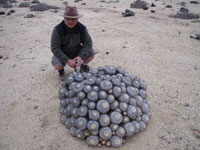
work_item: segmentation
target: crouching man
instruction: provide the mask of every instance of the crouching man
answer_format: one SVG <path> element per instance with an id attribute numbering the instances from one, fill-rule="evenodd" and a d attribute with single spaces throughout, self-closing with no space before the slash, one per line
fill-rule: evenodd
<path id="1" fill-rule="evenodd" d="M 83 16 L 78 13 L 78 12 L 76 7 L 71 7 L 67 6 L 63 15 L 64 19 L 63 21 L 54 27 L 51 38 L 51 50 L 53 54 L 52 60 L 52 64 L 56 70 L 58 70 L 60 78 L 63 81 L 65 78 L 65 73 L 64 68 L 67 64 L 70 68 L 80 67 L 81 71 L 86 72 L 90 71 L 89 70 L 89 66 L 87 65 L 94 57 L 94 51 L 92 47 L 92 41 L 91 37 L 88 32 L 86 27 L 81 23 L 77 19 Z"/>

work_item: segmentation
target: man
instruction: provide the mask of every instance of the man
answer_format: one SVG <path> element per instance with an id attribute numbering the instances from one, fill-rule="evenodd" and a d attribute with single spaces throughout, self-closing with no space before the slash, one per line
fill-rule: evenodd
<path id="1" fill-rule="evenodd" d="M 60 78 L 60 80 L 64 80 L 65 78 L 65 73 L 64 68 L 66 64 L 71 68 L 80 67 L 81 71 L 88 72 L 89 70 L 89 66 L 87 65 L 94 57 L 94 51 L 92 47 L 92 40 L 88 32 L 86 27 L 78 21 L 78 18 L 82 17 L 82 15 L 79 15 L 76 7 L 71 7 L 67 6 L 63 15 L 64 19 L 63 21 L 54 27 L 51 39 L 51 50 L 53 54 L 52 60 L 52 64 L 56 70 L 58 70 Z"/>

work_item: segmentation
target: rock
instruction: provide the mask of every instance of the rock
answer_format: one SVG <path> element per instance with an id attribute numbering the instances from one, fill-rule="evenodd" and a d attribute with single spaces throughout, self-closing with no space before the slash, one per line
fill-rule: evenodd
<path id="1" fill-rule="evenodd" d="M 172 8 L 172 5 L 166 5 L 166 8 Z"/>
<path id="2" fill-rule="evenodd" d="M 151 13 L 155 13 L 156 11 L 155 10 L 151 10 Z"/>
<path id="3" fill-rule="evenodd" d="M 38 109 L 38 106 L 34 106 L 33 109 Z"/>
<path id="4" fill-rule="evenodd" d="M 199 4 L 199 2 L 197 1 L 190 1 L 191 4 Z"/>
<path id="5" fill-rule="evenodd" d="M 196 64 L 194 67 L 195 70 L 200 70 L 200 65 Z"/>
<path id="6" fill-rule="evenodd" d="M 143 9 L 148 7 L 148 3 L 144 2 L 146 1 L 136 0 L 135 2 L 130 4 L 130 8 L 134 8 Z"/>
<path id="7" fill-rule="evenodd" d="M 32 5 L 30 8 L 30 10 L 33 11 L 45 11 L 51 9 L 59 9 L 59 7 L 55 6 L 51 6 L 44 3 L 38 3 L 40 4 Z"/>
<path id="8" fill-rule="evenodd" d="M 0 55 L 0 59 L 4 58 L 2 57 L 4 56 Z"/>
<path id="9" fill-rule="evenodd" d="M 135 13 L 128 9 L 126 9 L 125 12 L 122 12 L 122 16 L 125 17 L 135 16 Z"/>
<path id="10" fill-rule="evenodd" d="M 106 54 L 109 54 L 109 52 L 106 52 Z"/>
<path id="11" fill-rule="evenodd" d="M 200 20 L 194 20 L 191 22 L 196 23 L 200 23 Z"/>
<path id="12" fill-rule="evenodd" d="M 0 11 L 0 15 L 5 15 L 6 13 L 4 11 Z"/>
<path id="13" fill-rule="evenodd" d="M 190 13 L 188 9 L 181 7 L 183 8 L 179 8 L 181 9 L 177 12 L 178 13 L 174 15 L 170 15 L 170 17 L 182 19 L 198 19 L 199 17 L 199 15 L 198 14 Z"/>
<path id="14" fill-rule="evenodd" d="M 15 12 L 15 10 L 13 10 L 11 9 L 11 10 L 7 12 L 7 16 L 10 15 L 12 15 L 10 14 Z"/>
<path id="15" fill-rule="evenodd" d="M 144 7 L 143 10 L 148 10 L 148 7 Z"/>
<path id="16" fill-rule="evenodd" d="M 191 36 L 189 37 L 197 40 L 200 40 L 200 34 L 196 34 L 195 36 Z"/>
<path id="17" fill-rule="evenodd" d="M 81 5 L 86 5 L 86 3 L 81 3 Z"/>
<path id="18" fill-rule="evenodd" d="M 184 104 L 185 107 L 189 107 L 189 104 L 187 103 Z"/>
<path id="19" fill-rule="evenodd" d="M 182 7 L 180 8 L 180 12 L 184 13 L 188 13 L 190 11 L 186 8 Z"/>
<path id="20" fill-rule="evenodd" d="M 27 2 L 24 2 L 20 3 L 18 7 L 29 7 L 31 5 Z"/>
<path id="21" fill-rule="evenodd" d="M 191 127 L 190 128 L 190 129 L 192 133 L 192 134 L 195 138 L 200 139 L 200 127 L 198 126 L 193 126 Z"/>
<path id="22" fill-rule="evenodd" d="M 185 2 L 181 2 L 180 5 L 185 7 L 186 5 L 186 3 Z"/>
<path id="23" fill-rule="evenodd" d="M 65 5 L 66 7 L 69 3 L 66 1 L 62 3 Z"/>
<path id="24" fill-rule="evenodd" d="M 10 4 L 15 2 L 17 1 L 9 0 L 0 0 L 0 7 L 5 8 L 11 8 L 12 6 L 12 4 Z"/>
<path id="25" fill-rule="evenodd" d="M 157 6 L 153 3 L 152 2 L 151 7 L 155 7 Z"/>
<path id="26" fill-rule="evenodd" d="M 8 12 L 12 13 L 15 13 L 15 10 L 12 9 Z"/>
<path id="27" fill-rule="evenodd" d="M 32 18 L 37 16 L 33 14 L 26 14 L 28 15 L 24 16 L 24 18 Z"/>
<path id="28" fill-rule="evenodd" d="M 79 2 L 83 0 L 81 0 L 74 0 L 74 2 Z"/>
<path id="29" fill-rule="evenodd" d="M 30 3 L 33 4 L 39 4 L 41 2 L 38 0 L 34 0 Z"/>

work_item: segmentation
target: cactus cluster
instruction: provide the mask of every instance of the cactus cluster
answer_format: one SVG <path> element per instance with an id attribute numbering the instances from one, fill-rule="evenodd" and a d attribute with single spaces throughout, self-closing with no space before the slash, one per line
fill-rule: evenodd
<path id="1" fill-rule="evenodd" d="M 91 69 L 89 73 L 83 72 L 85 73 L 72 72 L 62 84 L 62 86 L 59 91 L 60 106 L 61 122 L 68 128 L 71 135 L 78 138 L 82 140 L 86 140 L 87 144 L 91 146 L 103 146 L 101 145 L 116 147 L 120 147 L 125 141 L 127 137 L 132 136 L 138 132 L 144 131 L 149 121 L 150 116 L 149 107 L 149 102 L 147 99 L 146 88 L 147 90 L 147 85 L 145 81 L 118 67 L 110 66 L 106 66 L 95 69 Z"/>

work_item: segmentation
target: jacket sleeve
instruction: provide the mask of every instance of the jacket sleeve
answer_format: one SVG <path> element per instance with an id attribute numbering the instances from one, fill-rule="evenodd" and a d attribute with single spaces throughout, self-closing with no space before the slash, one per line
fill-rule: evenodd
<path id="1" fill-rule="evenodd" d="M 92 41 L 91 37 L 88 32 L 86 26 L 85 28 L 82 34 L 83 34 L 82 37 L 82 41 L 81 39 L 82 44 L 81 53 L 80 51 L 80 56 L 82 59 L 86 59 L 90 56 L 92 49 L 93 42 Z"/>
<path id="2" fill-rule="evenodd" d="M 60 62 L 64 65 L 65 65 L 69 58 L 61 51 L 61 38 L 57 30 L 55 29 L 57 28 L 54 28 L 52 33 L 51 40 L 51 50 L 55 57 L 59 60 L 60 60 Z"/>

